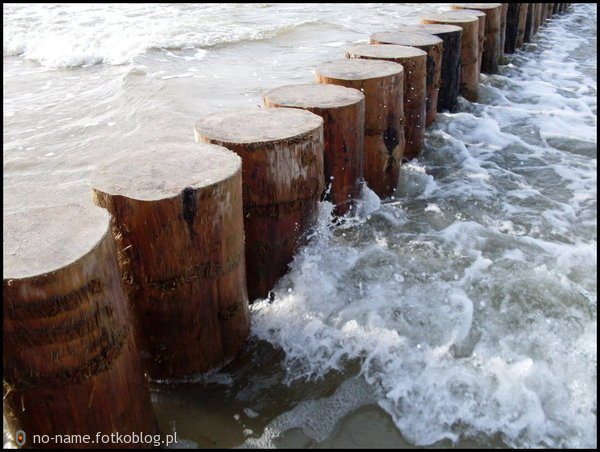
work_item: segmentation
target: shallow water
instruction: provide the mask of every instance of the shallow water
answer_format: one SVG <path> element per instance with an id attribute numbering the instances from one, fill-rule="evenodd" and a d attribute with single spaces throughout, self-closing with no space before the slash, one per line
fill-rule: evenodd
<path id="1" fill-rule="evenodd" d="M 331 206 L 323 202 L 319 226 L 275 289 L 275 300 L 254 303 L 251 344 L 239 359 L 220 371 L 179 385 L 155 385 L 152 399 L 163 431 L 176 431 L 185 447 L 413 447 L 417 446 L 590 447 L 597 446 L 597 177 L 597 12 L 594 4 L 576 4 L 571 13 L 552 20 L 530 43 L 511 57 L 496 76 L 482 76 L 480 102 L 461 101 L 460 113 L 441 115 L 427 133 L 424 155 L 404 166 L 395 198 L 382 201 L 367 190 L 358 215 L 334 227 L 329 221 Z M 154 141 L 168 143 L 193 139 L 192 123 L 205 114 L 261 104 L 260 93 L 282 84 L 311 82 L 316 65 L 342 57 L 345 46 L 368 40 L 368 34 L 416 22 L 420 14 L 445 8 L 443 4 L 291 5 L 13 5 L 4 5 L 4 211 L 90 199 L 88 176 L 100 160 L 116 151 Z"/>

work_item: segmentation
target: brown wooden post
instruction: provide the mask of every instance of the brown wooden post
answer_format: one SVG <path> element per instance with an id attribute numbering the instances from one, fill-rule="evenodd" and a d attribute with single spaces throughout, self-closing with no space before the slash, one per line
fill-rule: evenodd
<path id="1" fill-rule="evenodd" d="M 335 206 L 335 214 L 344 215 L 353 206 L 353 200 L 360 196 L 364 172 L 364 138 L 365 116 L 365 96 L 359 90 L 326 84 L 303 84 L 282 86 L 266 92 L 262 98 L 267 107 L 285 107 L 305 109 L 322 117 L 324 122 L 324 175 L 326 184 L 331 184 L 329 198 Z M 386 160 L 380 165 L 379 177 L 383 176 L 387 160 L 387 152 L 385 153 Z"/>
<path id="2" fill-rule="evenodd" d="M 404 160 L 410 160 L 419 156 L 422 151 L 426 119 L 426 67 L 427 53 L 414 47 L 391 45 L 356 45 L 346 50 L 346 57 L 353 59 L 382 60 L 388 64 L 396 63 L 403 67 L 403 104 L 405 145 L 403 155 Z M 383 116 L 376 109 L 367 114 L 367 129 L 381 121 L 377 116 Z M 374 92 L 378 88 L 369 88 Z M 367 132 L 366 144 L 369 139 Z M 369 116 L 374 117 L 370 121 Z M 352 63 L 358 65 L 363 63 Z"/>
<path id="3" fill-rule="evenodd" d="M 529 8 L 529 3 L 519 3 L 519 12 L 516 43 L 516 48 L 521 48 L 525 42 L 524 39 L 526 25 L 527 21 L 527 17 Z"/>
<path id="4" fill-rule="evenodd" d="M 518 25 L 519 19 L 519 15 L 520 3 L 510 3 L 508 7 L 507 17 L 506 34 L 506 38 L 504 52 L 508 54 L 512 54 L 516 51 L 517 43 Z"/>
<path id="5" fill-rule="evenodd" d="M 286 273 L 298 247 L 305 243 L 306 231 L 315 225 L 318 217 L 318 206 L 324 190 L 323 137 L 323 118 L 308 111 L 294 108 L 264 108 L 260 109 L 246 109 L 210 115 L 196 122 L 194 128 L 196 141 L 221 145 L 237 153 L 242 159 L 243 204 L 246 239 L 246 262 L 249 300 L 267 296 L 278 280 Z"/>
<path id="6" fill-rule="evenodd" d="M 483 55 L 485 40 L 485 30 L 486 16 L 484 12 L 478 10 L 470 9 L 464 9 L 462 10 L 454 10 L 446 12 L 449 14 L 455 14 L 461 16 L 473 16 L 477 17 L 478 21 L 478 69 L 481 74 L 481 70 L 483 62 Z"/>
<path id="7" fill-rule="evenodd" d="M 553 3 L 553 10 L 552 14 L 554 15 L 558 14 L 560 7 L 561 4 L 559 3 Z"/>
<path id="8" fill-rule="evenodd" d="M 190 143 L 152 143 L 116 156 L 98 166 L 91 178 L 94 201 L 112 214 L 116 241 L 121 251 L 120 262 L 126 284 L 125 288 L 139 318 L 141 343 L 146 351 L 145 367 L 153 379 L 175 378 L 208 371 L 221 366 L 235 357 L 244 344 L 249 331 L 248 301 L 245 283 L 243 218 L 242 211 L 241 162 L 238 156 L 218 146 Z"/>
<path id="9" fill-rule="evenodd" d="M 483 45 L 483 54 L 482 59 L 481 72 L 492 74 L 497 73 L 499 64 L 503 56 L 501 48 L 502 42 L 502 3 L 464 3 L 462 4 L 455 4 L 451 7 L 456 10 L 475 10 L 483 12 L 485 16 L 484 28 L 485 38 Z"/>
<path id="10" fill-rule="evenodd" d="M 441 61 L 441 68 L 440 85 L 438 97 L 437 108 L 438 112 L 448 111 L 452 112 L 456 110 L 458 97 L 460 90 L 460 71 L 462 32 L 462 28 L 454 25 L 438 24 L 417 24 L 399 27 L 396 31 L 407 33 L 422 32 L 434 35 L 442 39 L 443 43 L 443 49 Z"/>
<path id="11" fill-rule="evenodd" d="M 501 53 L 500 64 L 504 64 L 504 50 L 506 35 L 506 21 L 507 17 L 508 3 L 502 3 L 501 12 L 501 46 L 500 44 Z"/>
<path id="12" fill-rule="evenodd" d="M 550 20 L 553 14 L 554 8 L 554 3 L 547 3 L 546 15 L 546 19 L 549 20 Z"/>
<path id="13" fill-rule="evenodd" d="M 437 113 L 437 108 L 438 98 L 441 76 L 443 45 L 443 40 L 436 36 L 431 34 L 411 32 L 384 32 L 371 35 L 370 40 L 370 44 L 391 44 L 405 46 L 415 47 L 424 51 L 427 53 L 426 71 L 426 126 L 430 126 L 435 120 Z"/>
<path id="14" fill-rule="evenodd" d="M 479 89 L 478 44 L 478 39 L 479 21 L 477 17 L 450 13 L 439 13 L 437 14 L 429 14 L 422 17 L 420 22 L 424 24 L 445 24 L 458 26 L 462 28 L 463 32 L 461 40 L 461 60 L 460 93 L 468 100 L 477 102 Z"/>
<path id="15" fill-rule="evenodd" d="M 394 194 L 399 179 L 399 170 L 405 151 L 405 111 L 403 107 L 404 77 L 406 72 L 400 65 L 386 61 L 346 60 L 333 61 L 315 69 L 315 78 L 318 83 L 344 86 L 362 91 L 365 95 L 364 164 L 364 175 L 368 185 L 379 196 L 383 198 Z"/>
<path id="16" fill-rule="evenodd" d="M 527 3 L 527 12 L 523 38 L 523 43 L 529 43 L 533 36 L 533 23 L 535 11 L 535 3 Z"/>
<path id="17" fill-rule="evenodd" d="M 540 6 L 540 16 L 539 21 L 540 27 L 545 26 L 546 22 L 547 7 L 547 3 L 541 3 Z"/>
<path id="18" fill-rule="evenodd" d="M 110 230 L 110 218 L 107 212 L 90 204 L 83 206 L 71 204 L 44 208 L 33 208 L 4 216 L 3 269 L 3 350 L 4 414 L 13 435 L 21 429 L 25 432 L 26 447 L 57 447 L 61 448 L 118 447 L 115 443 L 88 445 L 81 443 L 63 444 L 54 437 L 67 434 L 88 435 L 96 442 L 98 435 L 142 433 L 148 435 L 157 434 L 158 430 L 133 333 L 131 313 L 124 294 L 117 262 L 117 251 Z M 43 445 L 33 445 L 33 435 L 48 435 L 50 441 Z M 122 447 L 150 447 L 140 439 Z"/>

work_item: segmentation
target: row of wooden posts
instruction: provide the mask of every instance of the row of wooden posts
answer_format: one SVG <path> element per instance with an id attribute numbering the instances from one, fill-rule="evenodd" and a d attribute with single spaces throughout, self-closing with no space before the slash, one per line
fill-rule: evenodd
<path id="1" fill-rule="evenodd" d="M 479 72 L 496 73 L 505 56 L 528 42 L 551 15 L 564 12 L 569 4 L 547 3 L 454 4 L 451 11 L 425 15 L 419 24 L 371 35 L 371 43 L 348 48 L 345 57 L 316 68 L 316 84 L 283 86 L 264 94 L 265 108 L 209 115 L 194 124 L 196 143 L 154 143 L 99 165 L 91 179 L 94 203 L 102 207 L 73 205 L 32 209 L 5 216 L 3 297 L 4 412 L 11 430 L 41 435 L 128 432 L 158 432 L 144 373 L 155 379 L 173 379 L 216 369 L 233 359 L 242 348 L 249 332 L 248 300 L 266 296 L 286 270 L 307 229 L 314 225 L 325 188 L 339 215 L 350 212 L 365 183 L 381 197 L 393 196 L 402 162 L 420 156 L 426 127 L 435 121 L 438 111 L 456 111 L 458 95 L 477 101 Z"/>

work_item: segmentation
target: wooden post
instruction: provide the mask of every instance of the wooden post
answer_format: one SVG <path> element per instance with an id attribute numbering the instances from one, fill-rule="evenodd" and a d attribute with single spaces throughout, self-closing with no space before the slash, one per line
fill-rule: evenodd
<path id="1" fill-rule="evenodd" d="M 157 427 L 132 328 L 132 320 L 119 273 L 115 243 L 110 233 L 110 218 L 107 212 L 92 205 L 70 205 L 36 208 L 4 215 L 3 337 L 4 414 L 12 433 L 22 430 L 27 434 L 25 447 L 35 447 L 32 442 L 33 435 L 48 435 L 50 441 L 42 447 L 76 448 L 89 447 L 81 442 L 67 445 L 55 440 L 55 434 L 89 435 L 96 441 L 97 433 L 108 435 L 116 431 L 124 435 L 134 433 L 157 434 Z M 140 439 L 123 447 L 151 447 Z M 94 447 L 118 447 L 114 444 L 95 444 Z"/>
<path id="2" fill-rule="evenodd" d="M 524 42 L 525 29 L 527 20 L 527 16 L 529 8 L 529 3 L 519 3 L 519 11 L 517 31 L 516 42 L 516 48 L 520 48 L 523 46 Z"/>
<path id="3" fill-rule="evenodd" d="M 447 14 L 453 14 L 461 16 L 475 16 L 478 20 L 478 70 L 481 74 L 481 69 L 483 62 L 483 55 L 485 39 L 485 28 L 486 16 L 484 12 L 478 10 L 470 9 L 464 9 L 460 10 L 447 11 Z"/>
<path id="4" fill-rule="evenodd" d="M 406 112 L 403 107 L 404 84 L 406 71 L 400 65 L 385 61 L 345 60 L 334 61 L 318 67 L 314 72 L 317 83 L 338 85 L 363 91 L 365 98 L 364 161 L 364 175 L 369 187 L 382 198 L 393 195 L 398 182 L 399 170 L 406 148 L 405 135 L 407 131 L 404 120 Z"/>
<path id="5" fill-rule="evenodd" d="M 211 115 L 197 121 L 194 128 L 196 141 L 221 145 L 237 153 L 242 159 L 243 204 L 246 239 L 246 262 L 249 300 L 267 296 L 278 280 L 286 273 L 298 247 L 305 243 L 307 230 L 315 225 L 318 217 L 318 205 L 324 191 L 323 136 L 323 118 L 308 111 L 294 108 L 265 108 L 261 109 L 246 109 Z"/>
<path id="6" fill-rule="evenodd" d="M 113 215 L 113 232 L 121 252 L 120 263 L 126 284 L 125 288 L 140 320 L 141 330 L 139 335 L 145 351 L 145 367 L 152 378 L 159 379 L 175 378 L 203 372 L 219 367 L 234 358 L 243 346 L 249 331 L 248 299 L 245 285 L 244 244 L 241 191 L 241 162 L 238 156 L 220 147 L 193 143 L 169 143 L 157 142 L 120 154 L 98 166 L 91 178 L 94 201 Z"/>
<path id="7" fill-rule="evenodd" d="M 553 10 L 552 14 L 554 15 L 558 14 L 560 7 L 561 4 L 559 3 L 553 3 Z"/>
<path id="8" fill-rule="evenodd" d="M 514 53 L 516 49 L 518 29 L 519 15 L 520 3 L 509 3 L 507 15 L 506 38 L 504 52 L 508 54 Z"/>
<path id="9" fill-rule="evenodd" d="M 335 205 L 335 214 L 344 215 L 352 206 L 353 200 L 359 197 L 364 176 L 364 138 L 365 116 L 365 96 L 358 90 L 335 85 L 317 84 L 305 84 L 303 85 L 289 85 L 273 89 L 264 94 L 263 101 L 267 107 L 287 107 L 304 109 L 322 117 L 324 122 L 324 179 L 326 184 L 331 184 L 329 199 Z M 388 155 L 386 151 L 378 174 L 378 178 L 384 174 Z"/>
<path id="10" fill-rule="evenodd" d="M 527 10 L 526 21 L 524 30 L 523 41 L 525 43 L 529 43 L 533 36 L 533 23 L 535 11 L 535 3 L 527 3 Z"/>
<path id="11" fill-rule="evenodd" d="M 372 60 L 369 64 L 397 64 L 404 68 L 401 82 L 403 95 L 403 108 L 405 145 L 403 155 L 405 161 L 418 157 L 422 151 L 426 120 L 426 69 L 427 53 L 414 47 L 391 45 L 357 45 L 346 50 L 346 57 L 354 59 L 385 60 L 376 63 Z M 366 128 L 369 129 L 382 121 L 378 116 L 384 116 L 381 112 L 367 108 Z M 382 88 L 373 87 L 371 82 L 370 91 L 375 92 Z M 330 78 L 336 78 L 335 73 L 330 77 L 325 72 L 320 73 Z M 358 66 L 366 63 L 355 62 L 350 64 Z M 366 144 L 367 148 L 369 138 L 367 133 Z M 391 71 L 397 66 L 390 66 Z M 380 124 L 376 130 L 381 130 Z"/>
<path id="12" fill-rule="evenodd" d="M 460 72 L 462 28 L 458 26 L 442 24 L 417 24 L 415 25 L 403 26 L 395 30 L 399 32 L 409 33 L 422 32 L 434 35 L 442 39 L 443 43 L 443 49 L 441 61 L 441 68 L 440 85 L 438 97 L 437 108 L 438 112 L 448 111 L 452 112 L 456 110 L 458 97 L 460 88 Z"/>
<path id="13" fill-rule="evenodd" d="M 546 12 L 547 12 L 546 17 L 547 20 L 550 20 L 553 14 L 554 8 L 554 3 L 546 3 L 547 7 Z"/>
<path id="14" fill-rule="evenodd" d="M 502 40 L 502 3 L 464 3 L 462 4 L 455 4 L 451 7 L 456 10 L 476 10 L 485 13 L 484 28 L 485 38 L 483 44 L 483 50 L 481 72 L 492 74 L 497 73 L 499 64 L 502 58 L 503 54 L 501 50 Z"/>
<path id="15" fill-rule="evenodd" d="M 460 15 L 449 13 L 440 13 L 436 14 L 429 14 L 421 18 L 420 22 L 423 24 L 444 24 L 453 25 L 461 27 L 463 31 L 461 39 L 461 60 L 460 93 L 468 100 L 473 101 L 477 101 L 478 97 L 479 83 L 478 51 L 478 38 L 479 22 L 478 18 L 474 16 Z"/>
<path id="16" fill-rule="evenodd" d="M 426 73 L 426 126 L 430 126 L 435 120 L 437 113 L 438 96 L 441 76 L 443 45 L 443 40 L 436 36 L 431 34 L 410 32 L 409 33 L 399 32 L 384 32 L 371 35 L 370 40 L 370 44 L 390 44 L 415 47 L 427 52 Z"/>
<path id="17" fill-rule="evenodd" d="M 501 12 L 501 46 L 500 44 L 501 56 L 500 63 L 503 64 L 504 62 L 504 50 L 506 34 L 506 23 L 507 15 L 508 3 L 502 3 Z"/>
<path id="18" fill-rule="evenodd" d="M 540 27 L 545 26 L 546 22 L 547 8 L 547 3 L 541 3 L 540 6 L 540 17 L 539 19 Z"/>

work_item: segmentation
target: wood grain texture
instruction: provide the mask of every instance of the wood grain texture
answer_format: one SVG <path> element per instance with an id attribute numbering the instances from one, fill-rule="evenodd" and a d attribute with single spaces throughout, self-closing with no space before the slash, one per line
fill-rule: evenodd
<path id="1" fill-rule="evenodd" d="M 3 286 L 3 348 L 4 412 L 10 431 L 25 430 L 30 441 L 34 434 L 52 436 L 51 441 L 43 447 L 87 447 L 83 444 L 66 445 L 54 442 L 54 434 L 87 434 L 95 437 L 97 431 L 110 436 L 111 432 L 157 434 L 157 426 L 133 333 L 131 312 L 124 294 L 117 262 L 117 250 L 110 232 L 110 218 L 106 212 L 94 206 L 67 205 L 47 208 L 37 208 L 5 216 L 4 227 L 5 260 Z M 142 443 L 125 447 L 149 447 Z M 38 256 L 38 262 L 31 260 L 34 255 Z"/>
<path id="2" fill-rule="evenodd" d="M 365 94 L 364 164 L 364 177 L 369 187 L 382 198 L 390 196 L 394 193 L 398 182 L 400 165 L 405 154 L 405 113 L 403 105 L 404 76 L 405 72 L 401 66 L 387 61 L 374 61 L 345 59 L 334 61 L 319 67 L 315 70 L 315 78 L 318 83 L 337 85 L 357 89 Z"/>
<path id="3" fill-rule="evenodd" d="M 249 319 L 245 272 L 244 235 L 242 208 L 241 162 L 238 156 L 223 148 L 190 142 L 185 144 L 162 144 L 156 149 L 146 147 L 141 151 L 132 151 L 102 163 L 92 175 L 93 198 L 96 204 L 107 209 L 113 217 L 113 232 L 120 250 L 120 262 L 128 295 L 134 306 L 140 322 L 139 336 L 145 352 L 143 356 L 146 369 L 153 379 L 177 378 L 218 368 L 235 357 L 244 344 L 249 331 Z M 127 183 L 118 181 L 128 177 Z"/>
<path id="4" fill-rule="evenodd" d="M 427 53 L 426 71 L 426 127 L 430 126 L 435 120 L 437 113 L 438 96 L 440 88 L 442 64 L 443 44 L 443 40 L 435 35 L 423 32 L 406 32 L 397 31 L 393 32 L 376 33 L 370 36 L 370 44 L 389 44 L 415 47 L 424 51 Z"/>
<path id="5" fill-rule="evenodd" d="M 346 213 L 353 207 L 353 201 L 360 196 L 364 174 L 364 139 L 365 117 L 365 96 L 358 90 L 335 85 L 319 84 L 306 84 L 302 85 L 289 85 L 273 89 L 264 94 L 263 99 L 265 106 L 273 108 L 278 107 L 303 108 L 323 118 L 324 148 L 324 179 L 326 184 L 331 186 L 328 198 L 335 206 L 335 213 L 340 216 Z"/>
<path id="6" fill-rule="evenodd" d="M 423 24 L 444 24 L 460 26 L 463 30 L 461 40 L 461 59 L 460 94 L 470 101 L 477 101 L 479 90 L 479 68 L 478 64 L 479 46 L 479 19 L 474 16 L 470 16 L 463 14 L 441 13 L 424 15 L 419 21 Z"/>
<path id="7" fill-rule="evenodd" d="M 323 154 L 324 147 L 322 118 L 310 112 L 294 108 L 274 108 L 270 109 L 241 110 L 208 116 L 196 122 L 194 128 L 196 141 L 216 144 L 227 148 L 238 154 L 243 161 L 242 170 L 244 226 L 246 236 L 246 262 L 249 300 L 267 296 L 279 278 L 285 275 L 298 247 L 306 242 L 306 232 L 316 224 L 318 213 L 318 205 L 324 191 L 324 173 Z"/>

